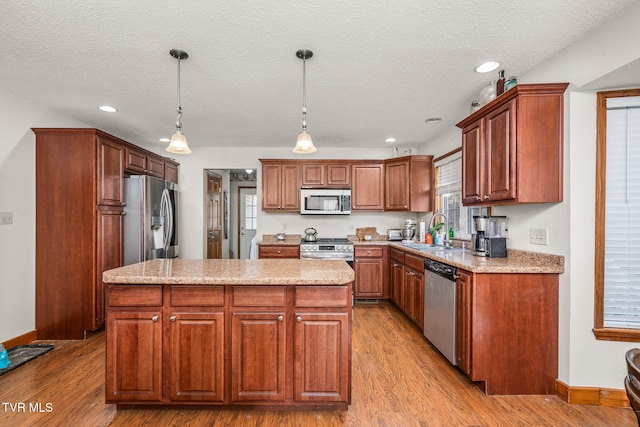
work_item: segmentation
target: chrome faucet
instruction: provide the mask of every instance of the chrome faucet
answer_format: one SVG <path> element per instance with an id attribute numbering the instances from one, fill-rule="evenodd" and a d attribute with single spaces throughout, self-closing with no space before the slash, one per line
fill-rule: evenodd
<path id="1" fill-rule="evenodd" d="M 441 216 L 444 218 L 445 222 L 445 226 L 443 244 L 445 248 L 447 248 L 451 247 L 451 243 L 448 232 L 449 228 L 448 220 L 447 216 L 443 213 L 442 212 L 438 212 L 433 214 L 431 219 L 429 223 L 429 227 L 427 228 L 432 228 L 435 224 L 434 225 L 434 220 L 437 216 Z"/>

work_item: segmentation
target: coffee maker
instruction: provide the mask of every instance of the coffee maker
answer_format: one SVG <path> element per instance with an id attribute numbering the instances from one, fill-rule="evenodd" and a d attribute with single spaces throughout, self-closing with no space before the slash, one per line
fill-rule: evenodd
<path id="1" fill-rule="evenodd" d="M 486 248 L 485 235 L 488 228 L 489 216 L 473 216 L 475 232 L 472 235 L 473 250 L 473 254 L 477 256 L 486 256 Z"/>

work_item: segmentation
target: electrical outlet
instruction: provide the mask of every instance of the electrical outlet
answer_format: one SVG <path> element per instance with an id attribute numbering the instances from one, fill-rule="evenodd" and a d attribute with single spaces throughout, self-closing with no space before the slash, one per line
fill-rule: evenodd
<path id="1" fill-rule="evenodd" d="M 530 243 L 535 244 L 544 245 L 548 245 L 548 229 L 544 228 L 530 228 Z"/>
<path id="2" fill-rule="evenodd" d="M 13 212 L 0 212 L 0 224 L 2 225 L 13 224 Z"/>

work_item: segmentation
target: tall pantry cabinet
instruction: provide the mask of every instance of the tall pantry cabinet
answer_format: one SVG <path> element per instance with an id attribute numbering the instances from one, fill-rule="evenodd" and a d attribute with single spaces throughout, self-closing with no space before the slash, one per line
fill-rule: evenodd
<path id="1" fill-rule="evenodd" d="M 124 200 L 124 179 L 128 164 L 127 159 L 130 152 L 144 152 L 145 150 L 96 129 L 40 129 L 33 129 L 36 136 L 36 326 L 38 339 L 83 339 L 86 331 L 93 331 L 103 326 L 105 321 L 103 271 L 122 266 L 122 255 Z M 148 158 L 161 157 L 148 152 Z M 167 163 L 178 166 L 166 158 Z"/>

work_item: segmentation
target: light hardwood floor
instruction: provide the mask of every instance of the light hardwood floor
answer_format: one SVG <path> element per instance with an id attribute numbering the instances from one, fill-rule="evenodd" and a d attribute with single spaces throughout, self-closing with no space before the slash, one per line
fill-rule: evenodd
<path id="1" fill-rule="evenodd" d="M 129 426 L 147 425 L 168 426 L 479 426 L 637 426 L 635 415 L 631 409 L 611 408 L 567 404 L 555 396 L 486 396 L 461 373 L 444 359 L 394 306 L 386 304 L 375 305 L 357 305 L 354 309 L 353 334 L 353 374 L 352 403 L 347 411 L 299 411 L 295 412 L 198 409 L 120 409 L 104 403 L 104 333 L 97 334 L 84 341 L 55 341 L 56 349 L 0 378 L 0 426 Z M 40 404 L 40 411 L 29 411 L 35 404 Z M 25 403 L 24 412 L 17 407 L 19 403 Z"/>

